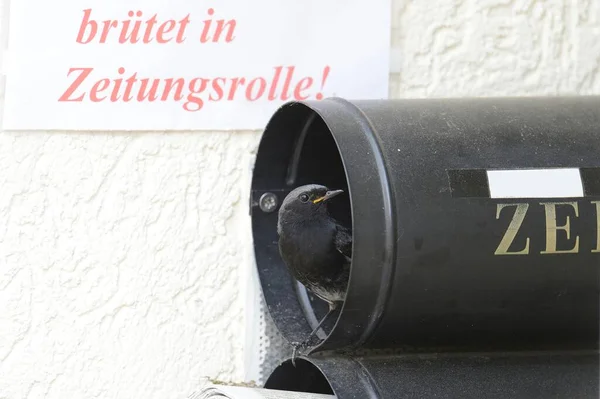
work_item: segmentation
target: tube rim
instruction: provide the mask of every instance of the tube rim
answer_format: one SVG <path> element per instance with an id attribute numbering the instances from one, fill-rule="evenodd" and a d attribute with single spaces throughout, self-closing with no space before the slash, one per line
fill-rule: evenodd
<path id="1" fill-rule="evenodd" d="M 335 97 L 319 101 L 292 102 L 307 107 L 317 114 L 327 126 L 334 140 L 344 167 L 350 200 L 352 219 L 353 242 L 351 271 L 346 298 L 337 321 L 327 338 L 307 353 L 340 348 L 340 346 L 359 346 L 365 343 L 375 332 L 384 313 L 392 286 L 394 271 L 396 238 L 394 200 L 386 164 L 375 129 L 366 115 L 354 104 L 344 99 Z M 363 267 L 359 270 L 356 266 L 357 262 L 364 264 L 370 263 L 362 253 L 355 251 L 357 247 L 379 247 L 378 255 L 381 259 L 380 267 Z M 349 149 L 354 146 L 362 151 L 361 157 L 368 157 L 360 166 L 362 174 L 366 174 L 371 179 L 361 179 L 354 161 L 350 157 Z M 365 300 L 359 288 L 377 286 L 377 296 L 370 306 L 365 306 Z M 359 223 L 365 219 L 363 215 L 371 213 L 381 223 Z M 353 315 L 347 313 L 349 299 L 361 304 L 360 308 L 352 306 Z M 370 276 L 357 274 L 367 270 L 371 271 Z M 375 226 L 380 226 L 380 232 L 374 230 Z M 361 191 L 356 188 L 361 181 Z M 373 238 L 382 235 L 382 240 Z M 355 325 L 362 326 L 356 331 Z M 365 200 L 364 195 L 370 196 Z M 370 294 L 375 290 L 369 289 Z"/>

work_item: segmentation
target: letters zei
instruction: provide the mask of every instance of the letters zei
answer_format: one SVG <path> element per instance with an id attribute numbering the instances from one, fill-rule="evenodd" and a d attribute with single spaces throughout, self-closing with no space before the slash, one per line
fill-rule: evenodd
<path id="1" fill-rule="evenodd" d="M 545 248 L 539 252 L 543 255 L 552 254 L 567 254 L 580 252 L 580 236 L 571 230 L 572 219 L 580 217 L 580 208 L 577 201 L 563 202 L 540 202 L 539 205 L 544 207 L 545 223 Z M 496 219 L 498 220 L 503 210 L 514 209 L 511 219 L 494 254 L 499 255 L 530 255 L 530 238 L 526 237 L 523 243 L 518 246 L 519 250 L 509 250 L 522 226 L 530 206 L 528 203 L 498 203 L 496 211 Z M 595 248 L 590 250 L 594 253 L 600 253 L 600 201 L 591 201 L 595 205 L 596 237 Z M 558 231 L 565 231 L 566 237 L 561 239 L 561 246 L 569 249 L 558 249 Z M 557 216 L 557 210 L 561 209 L 561 216 Z M 565 212 L 568 208 L 569 212 Z"/>

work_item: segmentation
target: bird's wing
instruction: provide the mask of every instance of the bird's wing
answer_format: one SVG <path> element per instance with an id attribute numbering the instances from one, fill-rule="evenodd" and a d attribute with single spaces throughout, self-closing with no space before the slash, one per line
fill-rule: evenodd
<path id="1" fill-rule="evenodd" d="M 352 252 L 352 235 L 351 230 L 345 227 L 338 224 L 337 226 L 336 224 L 335 246 L 337 250 L 345 256 L 350 259 Z"/>

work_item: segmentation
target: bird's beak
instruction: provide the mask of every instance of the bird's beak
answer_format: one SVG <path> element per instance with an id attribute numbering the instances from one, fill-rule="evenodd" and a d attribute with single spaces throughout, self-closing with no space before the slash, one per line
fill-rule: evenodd
<path id="1" fill-rule="evenodd" d="M 323 202 L 328 200 L 344 192 L 343 190 L 337 190 L 333 191 L 327 191 L 325 195 L 322 197 L 318 198 L 313 201 L 315 204 L 323 201 Z"/>

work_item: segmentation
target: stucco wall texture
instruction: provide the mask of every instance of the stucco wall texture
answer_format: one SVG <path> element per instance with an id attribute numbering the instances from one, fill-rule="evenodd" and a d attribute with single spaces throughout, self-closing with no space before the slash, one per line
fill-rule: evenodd
<path id="1" fill-rule="evenodd" d="M 0 133 L 0 399 L 35 398 L 185 398 L 196 389 L 202 376 L 239 382 L 252 373 L 251 347 L 252 320 L 247 320 L 249 270 L 253 267 L 247 197 L 251 167 L 261 132 L 112 133 L 62 132 Z M 471 0 L 394 1 L 390 97 L 426 97 L 585 94 L 600 94 L 600 2 L 596 0 Z"/>

